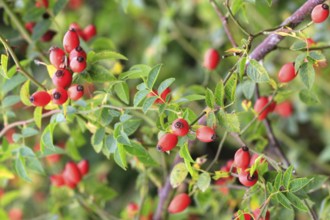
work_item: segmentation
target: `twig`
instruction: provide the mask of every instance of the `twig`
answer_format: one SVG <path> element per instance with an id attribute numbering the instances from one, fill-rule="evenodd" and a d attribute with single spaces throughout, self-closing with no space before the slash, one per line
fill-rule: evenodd
<path id="1" fill-rule="evenodd" d="M 228 133 L 229 132 L 225 132 L 218 147 L 218 149 L 214 158 L 207 168 L 206 169 L 205 171 L 207 171 L 215 164 L 219 157 L 224 143 L 227 137 Z"/>
<path id="2" fill-rule="evenodd" d="M 240 22 L 236 19 L 235 18 L 235 17 L 232 12 L 229 5 L 229 0 L 226 0 L 225 5 L 228 11 L 230 16 L 234 22 L 241 30 L 245 35 L 250 36 L 252 35 L 240 24 Z"/>
<path id="3" fill-rule="evenodd" d="M 227 17 L 223 16 L 222 12 L 221 12 L 220 8 L 214 0 L 210 0 L 210 2 L 217 14 L 221 21 L 225 32 L 227 36 L 233 47 L 237 47 L 237 43 L 235 42 L 234 38 L 231 33 L 228 26 L 228 21 Z"/>

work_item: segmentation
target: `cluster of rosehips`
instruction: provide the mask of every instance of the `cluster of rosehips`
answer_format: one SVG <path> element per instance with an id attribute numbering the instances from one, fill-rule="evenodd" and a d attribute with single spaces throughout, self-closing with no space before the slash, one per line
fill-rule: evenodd
<path id="1" fill-rule="evenodd" d="M 182 137 L 188 134 L 190 127 L 188 123 L 185 119 L 181 118 L 179 118 L 174 121 L 173 122 L 171 126 L 171 133 L 167 133 L 160 138 L 157 145 L 157 149 L 164 152 L 166 151 L 170 151 L 172 149 L 177 145 L 178 141 L 178 136 Z M 206 143 L 214 141 L 217 137 L 214 129 L 207 126 L 200 126 L 196 131 L 196 138 L 201 141 Z"/>
<path id="2" fill-rule="evenodd" d="M 70 26 L 70 29 L 75 29 L 79 37 L 80 37 L 86 42 L 93 38 L 96 34 L 96 29 L 95 25 L 91 24 L 87 26 L 83 29 L 81 29 L 80 25 L 76 23 L 72 23 Z"/>
<path id="3" fill-rule="evenodd" d="M 52 99 L 52 103 L 60 105 L 64 104 L 67 100 L 69 98 L 74 101 L 79 99 L 83 96 L 84 90 L 83 85 L 75 84 L 71 85 L 72 81 L 72 72 L 76 73 L 80 73 L 86 68 L 87 64 L 86 60 L 87 56 L 86 52 L 80 46 L 80 42 L 79 37 L 75 29 L 71 28 L 65 33 L 63 40 L 63 46 L 64 50 L 57 47 L 50 48 L 50 56 L 49 54 L 50 63 L 56 68 L 56 72 L 53 74 L 52 81 L 56 88 L 52 91 L 52 95 L 45 91 L 38 91 L 31 95 L 30 100 L 33 105 L 42 107 L 48 104 Z"/>
<path id="4" fill-rule="evenodd" d="M 50 177 L 51 184 L 57 187 L 60 187 L 65 185 L 70 188 L 72 189 L 76 188 L 77 185 L 86 174 L 88 173 L 89 169 L 89 162 L 86 160 L 82 160 L 77 164 L 73 162 L 68 162 L 65 166 L 64 170 L 59 174 L 55 174 L 51 176 Z"/>

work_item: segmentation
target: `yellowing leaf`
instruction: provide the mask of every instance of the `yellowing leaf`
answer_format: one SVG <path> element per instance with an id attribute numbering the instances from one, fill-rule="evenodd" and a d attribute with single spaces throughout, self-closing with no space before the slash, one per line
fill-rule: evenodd
<path id="1" fill-rule="evenodd" d="M 122 74 L 123 66 L 120 62 L 115 62 L 114 66 L 112 68 L 112 73 L 116 75 L 119 75 L 121 72 Z"/>
<path id="2" fill-rule="evenodd" d="M 46 65 L 47 70 L 50 77 L 52 78 L 52 77 L 56 71 L 57 69 L 52 65 Z"/>
<path id="3" fill-rule="evenodd" d="M 225 51 L 227 53 L 240 53 L 244 50 L 242 50 L 238 48 L 231 48 Z"/>
<path id="4" fill-rule="evenodd" d="M 13 179 L 15 177 L 13 173 L 9 171 L 6 167 L 0 167 L 0 179 Z"/>

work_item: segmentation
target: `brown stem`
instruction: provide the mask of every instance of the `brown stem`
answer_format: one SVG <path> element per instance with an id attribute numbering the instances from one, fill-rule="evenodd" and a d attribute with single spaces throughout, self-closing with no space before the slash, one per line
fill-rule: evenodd
<path id="1" fill-rule="evenodd" d="M 229 29 L 228 25 L 228 21 L 227 17 L 223 16 L 222 12 L 221 12 L 220 8 L 214 0 L 210 0 L 210 2 L 217 14 L 221 21 L 223 25 L 224 30 L 227 36 L 233 47 L 237 47 L 237 45 Z"/>

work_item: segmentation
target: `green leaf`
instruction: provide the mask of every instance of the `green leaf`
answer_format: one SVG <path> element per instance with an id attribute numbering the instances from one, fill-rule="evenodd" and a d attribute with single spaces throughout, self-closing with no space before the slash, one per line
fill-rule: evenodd
<path id="1" fill-rule="evenodd" d="M 38 20 L 45 12 L 46 11 L 42 8 L 32 7 L 28 7 L 24 14 L 23 19 L 25 22 L 29 22 Z"/>
<path id="2" fill-rule="evenodd" d="M 188 174 L 188 171 L 185 164 L 181 162 L 181 163 L 176 164 L 173 168 L 170 175 L 170 182 L 172 187 L 175 188 L 177 187 L 184 181 Z"/>
<path id="3" fill-rule="evenodd" d="M 42 120 L 42 107 L 36 107 L 34 110 L 33 117 L 34 115 L 34 120 L 36 125 L 39 129 L 41 128 Z"/>
<path id="4" fill-rule="evenodd" d="M 267 70 L 257 61 L 252 59 L 250 62 L 247 67 L 247 74 L 254 82 L 259 83 L 264 83 L 269 81 L 270 79 Z"/>
<path id="5" fill-rule="evenodd" d="M 175 101 L 174 103 L 183 103 L 195 101 L 204 100 L 205 98 L 205 96 L 203 95 L 194 94 L 186 96 L 185 96 Z"/>
<path id="6" fill-rule="evenodd" d="M 117 144 L 117 149 L 115 150 L 114 159 L 117 164 L 123 169 L 126 170 L 127 164 L 126 156 L 126 152 L 123 145 L 121 144 Z"/>
<path id="7" fill-rule="evenodd" d="M 24 158 L 23 158 L 20 156 L 19 156 L 15 159 L 14 164 L 15 162 L 15 169 L 16 171 L 19 176 L 20 177 L 25 180 L 25 181 L 30 182 L 32 181 L 28 175 L 26 171 Z"/>
<path id="8" fill-rule="evenodd" d="M 314 60 L 315 61 L 325 61 L 326 59 L 325 55 L 320 52 L 321 51 L 310 51 L 308 55 L 308 57 Z"/>
<path id="9" fill-rule="evenodd" d="M 175 78 L 169 78 L 165 80 L 159 85 L 158 89 L 157 93 L 158 91 L 158 94 L 162 94 L 164 90 L 168 88 L 175 80 Z"/>
<path id="10" fill-rule="evenodd" d="M 199 175 L 197 182 L 197 187 L 203 192 L 205 192 L 208 188 L 210 185 L 211 179 L 209 174 L 207 173 L 201 173 L 203 174 Z"/>
<path id="11" fill-rule="evenodd" d="M 293 166 L 291 164 L 291 167 L 290 165 L 284 173 L 283 178 L 283 182 L 282 184 L 285 188 L 286 189 L 290 188 L 289 187 L 290 182 L 292 175 L 293 170 Z"/>
<path id="12" fill-rule="evenodd" d="M 108 135 L 106 138 L 105 143 L 105 147 L 108 149 L 109 153 L 115 153 L 115 152 L 117 148 L 117 142 L 113 135 Z"/>
<path id="13" fill-rule="evenodd" d="M 115 84 L 114 89 L 114 90 L 116 94 L 120 99 L 121 100 L 126 104 L 129 104 L 129 88 L 126 82 L 123 82 Z"/>
<path id="14" fill-rule="evenodd" d="M 29 127 L 26 127 L 22 129 L 22 134 L 24 138 L 25 136 L 25 138 L 33 136 L 39 134 L 39 131 L 33 128 Z"/>
<path id="15" fill-rule="evenodd" d="M 55 147 L 53 143 L 53 133 L 55 128 L 57 124 L 56 122 L 51 122 L 53 123 L 48 124 L 46 128 L 44 130 L 41 136 L 41 140 L 40 145 L 41 152 L 44 152 L 44 149 L 50 149 L 54 150 Z"/>
<path id="16" fill-rule="evenodd" d="M 30 85 L 30 80 L 27 80 L 22 86 L 20 90 L 20 98 L 24 105 L 30 106 L 32 105 L 29 99 L 30 99 L 30 89 L 29 91 Z"/>
<path id="17" fill-rule="evenodd" d="M 209 112 L 207 115 L 207 126 L 212 127 L 216 126 L 217 124 L 217 122 L 216 117 L 214 112 Z"/>
<path id="18" fill-rule="evenodd" d="M 243 77 L 245 74 L 246 63 L 247 57 L 243 57 L 240 61 L 239 63 L 238 70 L 239 77 L 242 82 L 243 78 Z"/>
<path id="19" fill-rule="evenodd" d="M 88 53 L 87 57 L 88 57 L 87 61 L 90 65 L 91 64 L 101 61 L 106 60 L 116 60 L 120 59 L 123 60 L 127 60 L 127 58 L 121 54 L 113 51 L 101 51 L 96 53 L 92 51 Z"/>
<path id="20" fill-rule="evenodd" d="M 163 66 L 159 64 L 160 65 L 157 65 L 150 70 L 147 80 L 147 87 L 150 89 L 152 89 L 157 79 L 160 72 L 161 67 Z"/>
<path id="21" fill-rule="evenodd" d="M 101 110 L 101 121 L 100 121 L 103 126 L 108 126 L 111 122 L 113 120 L 113 116 L 111 114 L 109 109 L 104 108 L 104 109 Z"/>
<path id="22" fill-rule="evenodd" d="M 315 72 L 313 66 L 313 64 L 309 62 L 305 63 L 302 64 L 299 70 L 299 74 L 305 86 L 309 89 L 311 89 L 314 83 L 315 77 Z"/>
<path id="23" fill-rule="evenodd" d="M 308 212 L 308 208 L 301 199 L 292 193 L 288 192 L 284 194 L 286 195 L 286 197 L 294 207 L 303 212 Z"/>
<path id="24" fill-rule="evenodd" d="M 330 178 L 328 176 L 320 175 L 315 175 L 310 177 L 308 177 L 312 180 L 305 186 L 304 190 L 307 192 L 314 191 L 321 188 L 325 181 L 326 181 Z"/>
<path id="25" fill-rule="evenodd" d="M 20 101 L 20 97 L 16 95 L 8 95 L 10 96 L 6 96 L 2 101 L 2 107 L 5 108 L 9 107 L 19 102 Z"/>
<path id="26" fill-rule="evenodd" d="M 215 90 L 214 95 L 215 99 L 215 103 L 221 107 L 224 107 L 224 100 L 225 92 L 223 82 L 221 79 L 217 84 Z"/>
<path id="27" fill-rule="evenodd" d="M 238 117 L 236 113 L 227 113 L 221 110 L 220 110 L 218 114 L 218 116 L 219 124 L 225 128 L 228 132 L 240 132 L 240 125 Z"/>
<path id="28" fill-rule="evenodd" d="M 274 184 L 274 188 L 277 190 L 279 190 L 282 183 L 282 175 L 283 173 L 282 172 L 278 172 L 275 179 Z"/>
<path id="29" fill-rule="evenodd" d="M 20 74 L 18 74 L 14 76 L 10 79 L 5 81 L 5 82 L 2 86 L 1 92 L 5 95 L 9 92 L 16 88 L 18 86 L 25 81 L 26 81 L 26 77 Z M 16 65 L 15 67 L 15 72 L 16 70 Z"/>
<path id="30" fill-rule="evenodd" d="M 134 107 L 138 106 L 141 102 L 149 93 L 149 91 L 147 90 L 141 90 L 137 92 L 134 97 L 133 104 L 134 102 Z"/>
<path id="31" fill-rule="evenodd" d="M 225 86 L 225 97 L 228 103 L 230 103 L 234 102 L 235 98 L 236 89 L 237 83 L 237 74 L 233 73 L 235 74 L 232 74 L 232 75 L 227 82 Z"/>
<path id="32" fill-rule="evenodd" d="M 185 143 L 180 149 L 180 156 L 189 162 L 193 163 L 195 162 L 192 158 L 189 151 L 188 146 L 189 145 Z"/>
<path id="33" fill-rule="evenodd" d="M 298 72 L 298 71 L 301 66 L 301 65 L 305 63 L 306 55 L 306 53 L 303 53 L 299 55 L 296 57 L 294 64 L 295 66 L 295 71 Z"/>
<path id="34" fill-rule="evenodd" d="M 304 89 L 300 91 L 299 96 L 300 100 L 305 103 L 309 105 L 318 104 L 319 102 L 319 100 L 317 96 L 314 92 L 311 91 L 306 89 Z"/>
<path id="35" fill-rule="evenodd" d="M 231 5 L 231 9 L 234 15 L 240 10 L 243 8 L 245 7 L 243 7 L 244 3 L 244 0 L 233 0 Z"/>
<path id="36" fill-rule="evenodd" d="M 312 181 L 312 179 L 309 179 L 305 177 L 301 178 L 294 179 L 290 182 L 289 189 L 290 192 L 295 192 L 299 190 L 304 188 L 306 185 Z"/>
<path id="37" fill-rule="evenodd" d="M 255 90 L 256 84 L 256 83 L 250 80 L 247 80 L 242 83 L 241 84 L 243 92 L 243 93 L 245 97 L 246 98 L 250 100 L 253 96 Z"/>
<path id="38" fill-rule="evenodd" d="M 147 166 L 158 166 L 159 164 L 153 159 L 145 148 L 140 144 L 136 142 L 132 141 L 132 146 L 127 146 L 125 145 L 124 147 L 127 153 L 132 154 L 130 155 L 136 156 L 140 163 L 141 162 Z"/>
<path id="39" fill-rule="evenodd" d="M 53 13 L 55 16 L 61 11 L 64 9 L 68 1 L 69 0 L 57 0 L 54 5 L 53 8 Z"/>
<path id="40" fill-rule="evenodd" d="M 113 75 L 110 70 L 99 64 L 95 64 L 91 66 L 87 74 L 83 74 L 83 77 L 86 81 L 91 82 L 98 82 L 103 83 L 108 82 L 112 82 L 117 80 Z"/>
<path id="41" fill-rule="evenodd" d="M 158 97 L 156 96 L 151 96 L 153 97 L 148 97 L 143 104 L 142 109 L 145 114 L 152 105 Z"/>
<path id="42" fill-rule="evenodd" d="M 8 56 L 5 54 L 1 54 L 1 70 L 0 72 L 4 77 L 8 79 L 9 78 L 11 77 L 8 74 Z"/>
<path id="43" fill-rule="evenodd" d="M 44 34 L 46 33 L 49 28 L 51 24 L 51 19 L 43 19 L 40 21 L 34 26 L 32 36 L 31 36 L 33 41 L 36 41 L 40 39 L 43 35 Z"/>
<path id="44" fill-rule="evenodd" d="M 290 200 L 282 193 L 280 192 L 276 194 L 276 198 L 281 205 L 286 208 L 291 210 L 292 209 Z"/>
<path id="45" fill-rule="evenodd" d="M 100 153 L 102 149 L 103 145 L 103 141 L 105 136 L 105 129 L 102 127 L 101 127 L 96 130 L 95 134 L 93 134 L 91 139 L 91 143 L 96 153 Z"/>
<path id="46" fill-rule="evenodd" d="M 305 49 L 307 45 L 305 41 L 297 41 L 293 43 L 290 48 L 292 50 L 298 50 Z"/>
<path id="47" fill-rule="evenodd" d="M 101 37 L 97 36 L 99 37 L 94 40 L 93 41 L 91 47 L 94 51 L 99 51 L 115 49 L 116 48 L 112 40 L 108 38 L 104 37 Z"/>
<path id="48" fill-rule="evenodd" d="M 124 122 L 123 125 L 123 129 L 124 131 L 128 136 L 133 134 L 139 127 L 141 123 L 142 120 L 137 118 L 133 119 L 131 119 Z"/>
<path id="49" fill-rule="evenodd" d="M 212 109 L 214 108 L 215 98 L 213 92 L 208 88 L 207 87 L 205 94 L 205 99 L 206 105 Z"/>
<path id="50" fill-rule="evenodd" d="M 147 65 L 139 64 L 140 65 L 135 65 L 131 67 L 129 71 L 121 73 L 119 77 L 119 79 L 135 79 L 147 77 L 151 70 L 151 67 Z"/>

